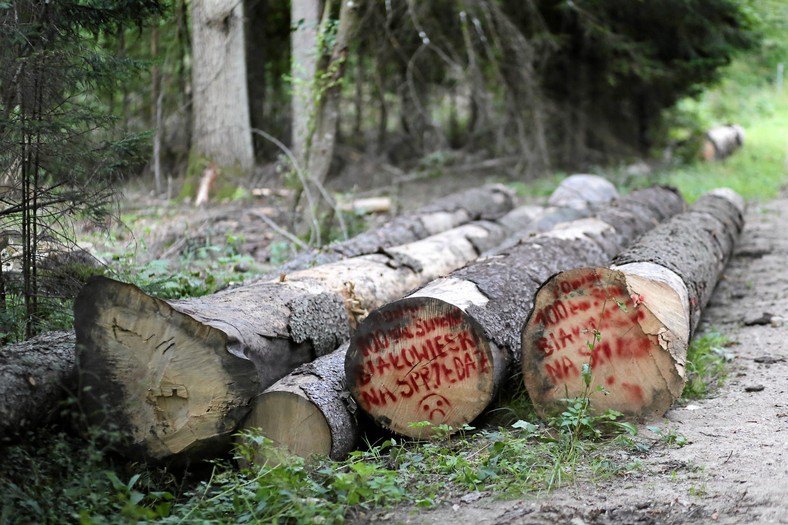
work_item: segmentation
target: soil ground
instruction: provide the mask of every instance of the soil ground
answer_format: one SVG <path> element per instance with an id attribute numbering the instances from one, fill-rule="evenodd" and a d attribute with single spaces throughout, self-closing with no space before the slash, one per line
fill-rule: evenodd
<path id="1" fill-rule="evenodd" d="M 788 326 L 779 322 L 788 312 L 788 194 L 771 202 L 748 207 L 746 225 L 735 252 L 703 316 L 698 333 L 714 328 L 736 343 L 728 349 L 732 355 L 726 382 L 709 398 L 673 407 L 662 420 L 647 422 L 640 429 L 641 436 L 657 438 L 646 427 L 655 425 L 685 437 L 688 443 L 682 447 L 655 446 L 642 458 L 642 467 L 627 475 L 592 485 L 574 484 L 549 493 L 523 496 L 522 500 L 501 501 L 488 494 L 468 505 L 459 500 L 431 510 L 401 509 L 373 518 L 377 524 L 419 524 L 471 523 L 481 525 L 570 523 L 574 525 L 711 523 L 718 524 L 788 523 Z"/>
<path id="2" fill-rule="evenodd" d="M 575 484 L 544 494 L 524 494 L 521 499 L 502 501 L 489 494 L 449 502 L 435 509 L 400 508 L 365 516 L 356 523 L 415 524 L 473 523 L 477 525 L 570 523 L 574 525 L 710 523 L 718 524 L 769 523 L 788 523 L 788 324 L 779 323 L 788 316 L 788 192 L 768 203 L 749 205 L 743 234 L 696 331 L 717 330 L 735 343 L 727 349 L 732 355 L 726 382 L 707 399 L 676 405 L 660 420 L 643 423 L 639 436 L 655 443 L 647 453 L 638 455 L 643 465 L 626 475 L 595 484 Z M 190 205 L 169 213 L 169 233 L 153 232 L 146 244 L 150 258 L 173 255 L 184 239 L 214 235 L 214 239 L 226 238 L 228 231 L 247 236 L 242 250 L 263 261 L 276 234 L 254 217 L 248 223 L 250 208 L 277 220 L 282 217 L 284 201 L 271 196 L 241 210 L 235 205 L 217 205 L 197 213 Z M 420 181 L 396 188 L 399 210 L 413 209 L 427 199 L 491 180 L 477 175 Z M 655 425 L 687 438 L 684 447 L 667 447 L 646 427 Z M 370 194 L 379 181 L 369 181 L 367 187 L 354 186 L 354 192 Z M 160 224 L 162 216 L 151 217 L 151 224 Z"/>

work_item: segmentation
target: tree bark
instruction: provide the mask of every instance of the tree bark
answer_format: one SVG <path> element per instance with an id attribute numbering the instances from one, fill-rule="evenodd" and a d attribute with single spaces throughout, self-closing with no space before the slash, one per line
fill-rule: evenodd
<path id="1" fill-rule="evenodd" d="M 310 124 L 310 120 L 314 118 L 315 110 L 315 101 L 312 89 L 317 68 L 318 54 L 317 38 L 324 3 L 320 0 L 292 0 L 291 5 L 291 24 L 294 28 L 291 35 L 292 117 L 292 150 L 297 160 L 304 165 Z"/>
<path id="2" fill-rule="evenodd" d="M 323 185 L 328 174 L 334 153 L 339 123 L 342 80 L 345 74 L 350 45 L 358 24 L 357 6 L 354 2 L 340 1 L 337 30 L 324 67 L 317 66 L 311 84 L 312 90 L 310 94 L 314 108 L 309 118 L 303 160 L 304 176 L 302 182 L 302 204 L 303 210 L 300 229 L 307 232 L 306 225 L 318 223 L 318 231 L 312 231 L 312 237 L 318 244 L 322 244 L 321 229 L 327 231 L 327 219 L 331 217 L 330 208 L 334 205 L 330 196 L 325 194 Z M 331 0 L 327 0 L 320 27 L 326 28 L 330 18 Z M 323 29 L 325 40 L 328 40 L 328 29 Z"/>
<path id="3" fill-rule="evenodd" d="M 215 161 L 220 168 L 234 168 L 249 172 L 253 166 L 254 160 L 246 78 L 245 48 L 243 14 L 243 3 L 235 0 L 193 0 L 192 5 L 192 44 L 193 120 L 192 151 L 197 157 Z"/>
<path id="4" fill-rule="evenodd" d="M 519 369 L 521 355 L 520 331 L 531 308 L 537 287 L 555 273 L 568 268 L 605 263 L 625 246 L 666 218 L 682 211 L 684 203 L 676 191 L 665 188 L 650 188 L 627 195 L 593 217 L 562 225 L 546 233 L 531 237 L 504 251 L 480 260 L 431 283 L 405 298 L 387 305 L 369 315 L 352 337 L 345 364 L 348 386 L 359 407 L 381 425 L 401 434 L 420 438 L 432 436 L 437 424 L 456 429 L 475 418 L 491 403 L 494 395 L 511 371 Z M 421 421 L 429 422 L 430 426 L 412 426 Z"/>
<path id="5" fill-rule="evenodd" d="M 13 440 L 16 435 L 48 420 L 57 412 L 60 402 L 68 392 L 74 393 L 76 384 L 75 359 L 75 337 L 73 332 L 62 331 L 42 334 L 19 344 L 8 345 L 0 348 L 0 443 Z"/>
<path id="6" fill-rule="evenodd" d="M 610 409 L 637 416 L 662 416 L 683 391 L 687 348 L 701 313 L 733 251 L 735 242 L 743 226 L 744 201 L 731 190 L 716 190 L 703 196 L 685 213 L 676 216 L 646 234 L 615 258 L 610 268 L 579 268 L 560 273 L 547 281 L 537 293 L 534 309 L 522 332 L 523 355 L 522 368 L 525 384 L 534 405 L 542 415 L 565 409 L 564 399 L 589 395 L 594 410 L 600 413 Z M 590 367 L 592 381 L 587 387 L 582 376 L 583 365 Z"/>
<path id="7" fill-rule="evenodd" d="M 265 123 L 265 98 L 267 83 L 266 64 L 271 54 L 267 52 L 267 46 L 272 46 L 271 42 L 266 41 L 266 26 L 269 14 L 268 0 L 244 0 L 245 24 L 244 30 L 246 36 L 245 51 L 247 76 L 246 80 L 249 102 L 250 124 L 253 129 L 272 129 Z M 253 134 L 252 141 L 255 156 L 260 158 L 265 144 L 265 139 L 257 134 Z"/>
<path id="8" fill-rule="evenodd" d="M 193 458 L 223 450 L 241 418 L 248 412 L 250 399 L 301 364 L 333 350 L 349 337 L 350 329 L 370 310 L 399 297 L 422 283 L 460 267 L 500 242 L 510 232 L 501 224 L 480 220 L 413 243 L 386 249 L 383 253 L 361 256 L 292 273 L 279 280 L 257 282 L 202 298 L 168 302 L 146 295 L 137 287 L 101 277 L 93 279 L 83 289 L 75 302 L 75 323 L 83 383 L 90 387 L 84 402 L 100 416 L 125 428 L 129 437 L 128 453 L 132 455 L 157 460 L 189 455 Z"/>

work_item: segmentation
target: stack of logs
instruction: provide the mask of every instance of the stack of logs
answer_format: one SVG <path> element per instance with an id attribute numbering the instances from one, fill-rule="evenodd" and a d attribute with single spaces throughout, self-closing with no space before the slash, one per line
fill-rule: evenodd
<path id="1" fill-rule="evenodd" d="M 341 459 L 359 442 L 359 411 L 390 431 L 416 438 L 429 438 L 438 425 L 459 428 L 489 408 L 496 393 L 520 376 L 537 408 L 547 415 L 561 405 L 561 399 L 586 392 L 579 370 L 590 364 L 594 382 L 610 394 L 591 398 L 595 409 L 615 408 L 633 416 L 663 414 L 682 390 L 687 344 L 743 226 L 744 201 L 729 189 L 707 193 L 688 210 L 676 190 L 655 186 L 619 198 L 611 184 L 594 176 L 571 176 L 556 190 L 548 208 L 513 207 L 513 196 L 500 187 L 488 187 L 473 196 L 476 209 L 495 210 L 489 217 L 467 212 L 462 225 L 451 224 L 441 233 L 424 228 L 420 239 L 385 245 L 373 241 L 365 252 L 232 289 L 204 298 L 167 302 L 150 296 L 131 285 L 100 277 L 85 286 L 75 305 L 77 351 L 86 407 L 95 412 L 97 421 L 117 423 L 128 432 L 128 455 L 151 460 L 180 460 L 215 455 L 228 447 L 233 432 L 254 427 L 299 455 L 318 453 Z M 477 205 L 485 191 L 490 203 Z"/>

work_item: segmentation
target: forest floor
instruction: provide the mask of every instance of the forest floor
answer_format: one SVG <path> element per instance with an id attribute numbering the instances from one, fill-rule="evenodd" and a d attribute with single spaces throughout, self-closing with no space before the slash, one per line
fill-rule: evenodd
<path id="1" fill-rule="evenodd" d="M 414 524 L 472 523 L 476 525 L 561 523 L 582 524 L 769 523 L 788 523 L 788 325 L 779 321 L 788 317 L 788 191 L 775 200 L 749 206 L 744 230 L 733 256 L 705 312 L 697 333 L 714 330 L 732 340 L 726 382 L 706 399 L 678 404 L 662 419 L 641 424 L 639 438 L 655 443 L 647 453 L 632 453 L 641 466 L 625 475 L 594 483 L 579 481 L 550 492 L 523 494 L 521 499 L 501 500 L 488 493 L 447 502 L 432 510 L 405 506 L 356 517 L 353 523 Z M 151 257 L 169 257 L 190 234 L 227 239 L 228 233 L 246 238 L 239 252 L 252 254 L 259 262 L 278 235 L 252 217 L 247 225 L 238 217 L 254 209 L 278 221 L 283 211 L 282 200 L 274 196 L 259 200 L 241 210 L 235 204 L 217 205 L 198 212 L 175 213 L 168 222 L 175 230 L 165 234 L 147 230 L 146 245 Z M 401 210 L 411 209 L 431 198 L 485 182 L 483 176 L 421 180 L 397 189 Z M 656 446 L 668 431 L 687 440 L 683 447 Z M 151 215 L 151 225 L 161 220 L 159 214 Z M 664 429 L 662 435 L 653 433 L 654 425 Z M 137 223 L 136 233 L 146 231 Z"/>

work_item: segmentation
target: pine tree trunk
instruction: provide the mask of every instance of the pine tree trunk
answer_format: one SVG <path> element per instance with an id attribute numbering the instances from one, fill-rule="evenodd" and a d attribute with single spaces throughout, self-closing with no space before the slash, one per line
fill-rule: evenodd
<path id="1" fill-rule="evenodd" d="M 215 161 L 220 168 L 234 168 L 249 172 L 253 166 L 254 160 L 246 79 L 245 47 L 243 15 L 243 2 L 235 0 L 193 0 L 192 5 L 192 46 L 193 120 L 192 151 L 197 157 Z"/>
<path id="2" fill-rule="evenodd" d="M 325 193 L 324 185 L 334 154 L 334 148 L 337 141 L 342 82 L 347 66 L 350 44 L 358 24 L 357 4 L 343 0 L 340 4 L 338 24 L 329 56 L 324 68 L 320 67 L 315 69 L 311 95 L 314 108 L 309 120 L 305 149 L 303 153 L 304 163 L 304 171 L 301 206 L 303 210 L 299 229 L 302 233 L 308 231 L 307 225 L 318 223 L 318 227 L 311 230 L 312 238 L 318 245 L 322 244 L 323 233 L 327 233 L 333 216 L 333 202 L 331 196 Z M 329 5 L 324 10 L 321 26 L 327 26 Z"/>
<path id="3" fill-rule="evenodd" d="M 532 305 L 537 287 L 555 273 L 568 268 L 605 263 L 625 246 L 666 218 L 682 211 L 684 203 L 675 191 L 665 188 L 651 188 L 626 195 L 592 218 L 571 222 L 544 234 L 531 237 L 499 253 L 480 260 L 431 283 L 405 298 L 387 305 L 370 314 L 353 335 L 346 359 L 346 373 L 348 386 L 359 407 L 380 424 L 398 433 L 414 437 L 429 437 L 437 425 L 448 425 L 455 429 L 475 418 L 491 403 L 495 393 L 511 372 L 520 366 L 520 332 Z M 431 423 L 429 427 L 411 425 L 423 421 Z"/>
<path id="4" fill-rule="evenodd" d="M 291 0 L 291 24 L 293 28 L 291 35 L 291 43 L 292 111 L 292 150 L 297 160 L 303 165 L 305 161 L 310 124 L 310 120 L 314 119 L 315 105 L 312 88 L 317 68 L 318 54 L 317 40 L 323 6 L 321 0 Z"/>
<path id="5" fill-rule="evenodd" d="M 743 227 L 744 201 L 731 190 L 717 190 L 704 195 L 685 213 L 678 215 L 644 235 L 634 244 L 617 255 L 610 267 L 577 268 L 560 273 L 547 281 L 537 293 L 534 309 L 522 332 L 522 370 L 526 387 L 537 410 L 544 415 L 564 409 L 563 399 L 589 394 L 594 410 L 601 412 L 610 409 L 637 416 L 662 416 L 683 391 L 687 348 L 703 307 L 707 303 Z M 588 393 L 582 375 L 583 365 L 590 366 L 592 380 Z"/>

